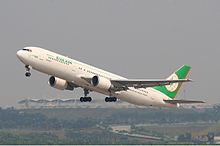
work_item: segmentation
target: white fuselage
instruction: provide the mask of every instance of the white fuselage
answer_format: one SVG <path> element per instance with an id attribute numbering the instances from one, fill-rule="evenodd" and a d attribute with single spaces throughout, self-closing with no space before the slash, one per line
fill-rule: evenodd
<path id="1" fill-rule="evenodd" d="M 33 47 L 26 47 L 31 49 L 33 51 L 29 52 L 21 50 L 20 49 L 17 53 L 18 58 L 26 65 L 30 66 L 34 69 L 49 75 L 54 76 L 73 83 L 78 86 L 84 88 L 104 94 L 109 96 L 110 95 L 116 97 L 121 100 L 126 101 L 133 104 L 145 106 L 149 106 L 172 107 L 176 107 L 176 105 L 166 103 L 162 100 L 169 100 L 169 97 L 162 93 L 152 88 L 142 88 L 140 89 L 130 88 L 126 90 L 115 92 L 104 91 L 97 88 L 92 85 L 81 77 L 91 78 L 96 75 L 103 77 L 110 80 L 119 79 L 127 79 L 122 77 L 95 67 L 86 64 L 72 59 L 50 51 L 41 48 Z"/>

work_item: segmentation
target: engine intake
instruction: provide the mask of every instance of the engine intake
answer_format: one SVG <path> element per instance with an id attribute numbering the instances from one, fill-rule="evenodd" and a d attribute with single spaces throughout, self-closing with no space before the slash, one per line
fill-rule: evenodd
<path id="1" fill-rule="evenodd" d="M 95 76 L 94 76 L 91 81 L 91 84 L 96 87 L 100 89 L 108 91 L 109 90 L 113 88 L 113 85 L 112 85 L 110 80 L 103 77 Z"/>
<path id="2" fill-rule="evenodd" d="M 49 78 L 49 84 L 50 86 L 60 90 L 74 90 L 74 86 L 73 85 L 69 83 L 65 80 L 52 76 Z"/>

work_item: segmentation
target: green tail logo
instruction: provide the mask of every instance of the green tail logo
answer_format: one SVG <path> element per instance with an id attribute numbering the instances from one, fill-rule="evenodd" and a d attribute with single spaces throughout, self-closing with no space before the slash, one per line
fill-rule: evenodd
<path id="1" fill-rule="evenodd" d="M 153 88 L 165 94 L 172 99 L 174 99 L 176 96 L 178 92 L 181 87 L 182 83 L 173 83 L 173 84 L 162 86 L 157 86 Z M 168 80 L 172 80 L 185 79 L 187 76 L 191 68 L 190 66 L 186 65 L 183 66 L 167 78 Z"/>

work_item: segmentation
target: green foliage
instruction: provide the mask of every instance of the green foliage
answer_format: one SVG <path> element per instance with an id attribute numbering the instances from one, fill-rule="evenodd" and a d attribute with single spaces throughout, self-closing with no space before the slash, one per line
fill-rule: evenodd
<path id="1" fill-rule="evenodd" d="M 11 133 L 5 132 L 0 132 L 0 143 L 1 145 L 5 144 L 9 145 L 18 144 L 63 144 L 64 142 L 64 141 L 59 140 L 56 136 L 50 133 L 43 133 L 39 134 L 37 133 L 23 134 L 19 134 L 19 135 Z"/>
<path id="2" fill-rule="evenodd" d="M 137 127 L 136 124 L 146 123 L 153 124 L 157 123 L 159 125 L 167 123 L 171 125 L 175 123 L 189 123 L 204 122 L 208 123 L 212 122 L 216 122 L 220 120 L 220 108 L 216 106 L 215 108 L 201 109 L 148 109 L 144 108 L 128 109 L 38 109 L 16 110 L 12 108 L 10 109 L 0 109 L 0 144 L 166 144 L 166 141 L 151 141 L 144 139 L 134 138 L 110 132 L 109 125 L 120 124 L 131 125 L 132 133 L 137 133 L 163 137 L 160 132 L 155 132 L 153 127 L 145 129 Z M 98 128 L 97 125 L 101 125 L 105 129 Z M 179 139 L 182 143 L 181 135 Z M 212 129 L 217 129 L 213 127 Z"/>

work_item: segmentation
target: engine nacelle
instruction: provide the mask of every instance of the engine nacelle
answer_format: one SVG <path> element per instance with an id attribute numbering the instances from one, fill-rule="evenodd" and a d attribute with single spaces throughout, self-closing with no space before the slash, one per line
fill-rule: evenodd
<path id="1" fill-rule="evenodd" d="M 94 76 L 91 81 L 91 84 L 96 87 L 103 90 L 107 91 L 113 88 L 113 85 L 112 85 L 110 80 L 102 77 L 96 76 Z"/>
<path id="2" fill-rule="evenodd" d="M 74 88 L 74 87 L 70 85 L 67 81 L 53 76 L 52 75 L 49 79 L 49 82 L 48 82 L 50 86 L 60 90 L 73 90 Z"/>

